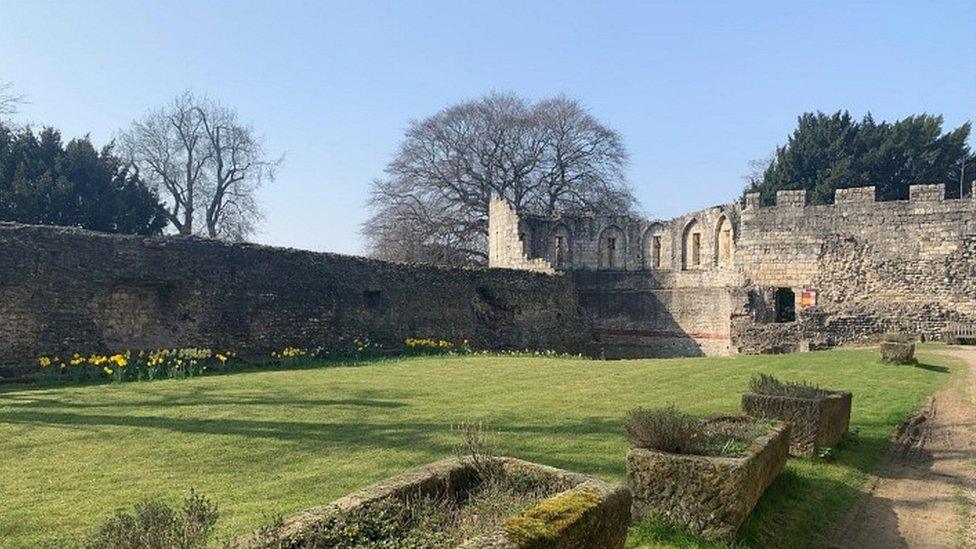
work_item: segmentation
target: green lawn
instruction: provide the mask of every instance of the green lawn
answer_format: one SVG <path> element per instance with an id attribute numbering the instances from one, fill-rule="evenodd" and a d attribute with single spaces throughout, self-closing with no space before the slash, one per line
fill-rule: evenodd
<path id="1" fill-rule="evenodd" d="M 739 396 L 753 373 L 761 371 L 855 392 L 852 426 L 859 433 L 840 448 L 834 463 L 794 458 L 740 532 L 744 544 L 814 545 L 825 524 L 843 514 L 876 462 L 892 429 L 947 380 L 957 366 L 926 351 L 922 367 L 880 365 L 871 350 L 839 350 L 779 356 L 617 361 L 473 356 L 414 358 L 344 367 L 255 372 L 152 382 L 53 388 L 8 387 L 0 390 L 0 543 L 5 548 L 67 545 L 113 511 L 153 494 L 175 501 L 191 487 L 217 502 L 221 510 L 220 539 L 252 529 L 274 516 L 318 505 L 410 467 L 450 455 L 456 439 L 451 426 L 463 421 L 484 421 L 496 432 L 505 454 L 620 481 L 624 480 L 626 445 L 619 425 L 627 408 L 675 403 L 681 408 L 701 414 L 738 411 Z M 661 540 L 694 545 L 694 539 L 649 524 L 632 531 L 633 546 L 654 546 Z"/>

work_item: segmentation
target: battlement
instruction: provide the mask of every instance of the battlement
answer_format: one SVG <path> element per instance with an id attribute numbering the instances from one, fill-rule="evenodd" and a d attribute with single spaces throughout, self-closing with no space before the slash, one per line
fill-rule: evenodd
<path id="1" fill-rule="evenodd" d="M 970 184 L 972 191 L 967 197 L 959 198 L 945 198 L 945 185 L 941 183 L 933 184 L 922 184 L 910 185 L 908 202 L 922 202 L 926 203 L 943 202 L 965 206 L 976 199 L 976 180 Z M 744 203 L 744 210 L 753 210 L 761 208 L 801 208 L 810 205 L 808 192 L 804 190 L 781 190 L 776 193 L 775 203 L 771 205 L 762 205 L 760 193 L 746 193 Z M 876 203 L 905 203 L 905 200 L 888 201 L 876 199 L 876 186 L 842 188 L 835 191 L 833 204 L 838 206 L 871 204 Z"/>

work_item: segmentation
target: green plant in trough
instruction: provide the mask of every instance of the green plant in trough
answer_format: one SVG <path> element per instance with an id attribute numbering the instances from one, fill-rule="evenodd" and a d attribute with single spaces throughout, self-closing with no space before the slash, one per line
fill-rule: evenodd
<path id="1" fill-rule="evenodd" d="M 752 393 L 776 396 L 784 396 L 800 398 L 819 398 L 825 396 L 827 392 L 819 387 L 804 381 L 789 381 L 785 382 L 781 381 L 772 375 L 764 373 L 757 373 L 750 379 L 749 388 Z"/>

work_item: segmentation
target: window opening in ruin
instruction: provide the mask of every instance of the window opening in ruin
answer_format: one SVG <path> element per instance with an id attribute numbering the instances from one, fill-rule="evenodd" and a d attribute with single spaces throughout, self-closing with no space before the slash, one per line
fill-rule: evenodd
<path id="1" fill-rule="evenodd" d="M 518 235 L 518 239 L 521 245 L 520 247 L 523 254 L 528 255 L 529 253 L 527 238 L 527 234 L 521 231 Z"/>
<path id="2" fill-rule="evenodd" d="M 720 260 L 723 265 L 729 263 L 731 258 L 731 228 L 723 228 L 720 235 Z"/>
<path id="3" fill-rule="evenodd" d="M 732 229 L 731 224 L 727 217 L 723 216 L 720 220 L 716 234 L 715 264 L 719 266 L 727 266 L 731 264 L 732 250 Z"/>
<path id="4" fill-rule="evenodd" d="M 565 262 L 564 238 L 558 234 L 555 238 L 555 262 L 558 267 L 563 267 Z"/>
<path id="5" fill-rule="evenodd" d="M 701 233 L 692 233 L 692 264 L 695 266 L 700 266 L 701 262 Z"/>
<path id="6" fill-rule="evenodd" d="M 608 257 L 607 265 L 609 269 L 614 269 L 614 259 L 616 247 L 616 237 L 608 237 L 607 241 Z"/>
<path id="7" fill-rule="evenodd" d="M 775 313 L 775 322 L 792 322 L 796 320 L 795 303 L 795 296 L 793 290 L 789 288 L 779 288 L 776 290 Z"/>
<path id="8" fill-rule="evenodd" d="M 657 269 L 661 267 L 661 236 L 657 235 L 652 237 L 652 264 L 653 268 Z"/>

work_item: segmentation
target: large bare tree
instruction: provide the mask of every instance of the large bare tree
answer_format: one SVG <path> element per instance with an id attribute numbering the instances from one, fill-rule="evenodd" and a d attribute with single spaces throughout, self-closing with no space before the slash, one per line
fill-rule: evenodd
<path id="1" fill-rule="evenodd" d="M 197 97 L 186 91 L 165 107 L 149 112 L 140 120 L 135 121 L 120 136 L 121 149 L 144 180 L 156 188 L 166 205 L 166 215 L 179 234 L 194 234 L 229 240 L 243 240 L 253 233 L 261 215 L 255 195 L 261 183 L 274 179 L 275 171 L 282 160 L 269 158 L 260 139 L 251 127 L 239 122 L 236 111 L 209 99 Z"/>
<path id="2" fill-rule="evenodd" d="M 521 211 L 546 215 L 563 212 L 631 213 L 635 202 L 623 175 L 628 157 L 619 134 L 599 123 L 577 101 L 560 96 L 533 104 L 513 94 L 490 94 L 480 99 L 451 106 L 426 119 L 410 123 L 396 155 L 386 168 L 386 177 L 374 181 L 369 205 L 374 212 L 362 228 L 372 254 L 383 259 L 451 264 L 485 264 L 487 257 L 487 209 L 492 195 L 505 196 Z"/>

